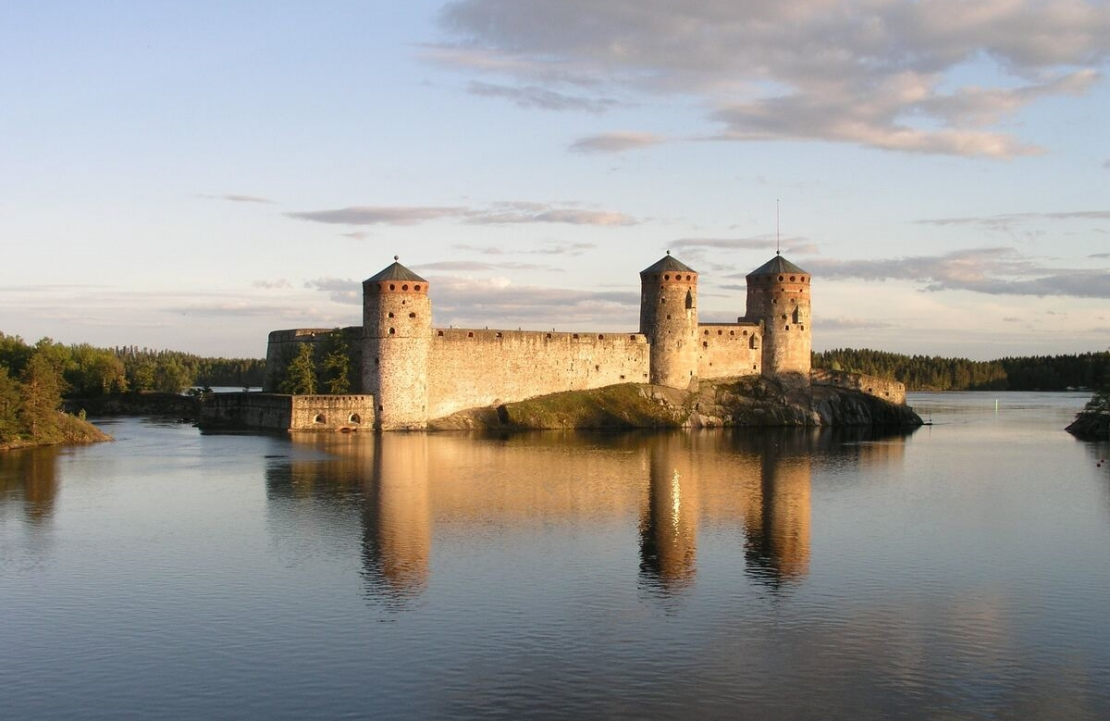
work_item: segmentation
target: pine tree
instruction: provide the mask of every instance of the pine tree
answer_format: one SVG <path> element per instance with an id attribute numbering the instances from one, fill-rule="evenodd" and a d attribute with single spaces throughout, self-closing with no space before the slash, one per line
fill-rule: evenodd
<path id="1" fill-rule="evenodd" d="M 57 429 L 57 411 L 60 406 L 63 382 L 61 373 L 46 351 L 36 350 L 31 356 L 21 374 L 22 388 L 22 402 L 21 415 L 22 425 L 32 438 L 45 438 Z"/>
<path id="2" fill-rule="evenodd" d="M 296 395 L 311 395 L 316 393 L 316 371 L 314 359 L 314 348 L 312 343 L 305 342 L 300 344 L 296 354 L 286 370 L 286 376 L 280 387 L 281 392 Z"/>
<path id="3" fill-rule="evenodd" d="M 329 394 L 344 394 L 350 392 L 350 347 L 345 333 L 342 329 L 336 328 L 327 336 L 321 349 L 323 353 L 322 372 L 325 391 Z"/>

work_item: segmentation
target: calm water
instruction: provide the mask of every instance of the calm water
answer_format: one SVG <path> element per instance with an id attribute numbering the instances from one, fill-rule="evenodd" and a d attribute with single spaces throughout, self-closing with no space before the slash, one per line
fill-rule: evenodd
<path id="1" fill-rule="evenodd" d="M 703 432 L 617 435 L 539 434 L 498 438 L 455 435 L 202 436 L 192 427 L 131 419 L 104 423 L 118 441 L 93 447 L 0 454 L 0 716 L 6 719 L 655 718 L 861 719 L 1110 719 L 1110 466 L 1108 445 L 1079 443 L 1061 430 L 1086 399 L 1082 394 L 915 394 L 910 401 L 933 425 L 908 436 L 795 432 Z"/>

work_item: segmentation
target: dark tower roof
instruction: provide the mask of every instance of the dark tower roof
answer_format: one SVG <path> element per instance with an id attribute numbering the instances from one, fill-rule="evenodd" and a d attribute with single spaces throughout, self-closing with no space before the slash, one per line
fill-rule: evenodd
<path id="1" fill-rule="evenodd" d="M 788 273 L 797 274 L 807 274 L 809 273 L 779 255 L 777 255 L 769 261 L 747 275 L 749 277 L 767 275 L 776 275 Z"/>
<path id="2" fill-rule="evenodd" d="M 640 272 L 641 275 L 668 272 L 697 273 L 694 270 L 672 257 L 668 250 L 667 255 L 654 264 Z"/>
<path id="3" fill-rule="evenodd" d="M 363 282 L 377 282 L 394 280 L 397 281 L 411 281 L 427 283 L 428 282 L 398 262 L 394 263 Z"/>

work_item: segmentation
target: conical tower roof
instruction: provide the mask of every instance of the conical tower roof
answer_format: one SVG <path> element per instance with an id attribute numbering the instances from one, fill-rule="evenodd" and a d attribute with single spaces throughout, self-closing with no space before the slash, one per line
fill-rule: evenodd
<path id="1" fill-rule="evenodd" d="M 395 262 L 378 273 L 368 278 L 365 282 L 399 281 L 420 282 L 427 283 L 427 281 L 409 269 L 398 262 L 398 257 L 395 255 Z"/>
<path id="2" fill-rule="evenodd" d="M 662 273 L 667 272 L 696 273 L 696 271 L 672 257 L 669 250 L 666 255 L 661 259 L 641 272 L 641 275 Z"/>
<path id="3" fill-rule="evenodd" d="M 776 256 L 746 276 L 750 277 L 768 275 L 793 274 L 810 274 L 784 258 L 780 254 Z"/>

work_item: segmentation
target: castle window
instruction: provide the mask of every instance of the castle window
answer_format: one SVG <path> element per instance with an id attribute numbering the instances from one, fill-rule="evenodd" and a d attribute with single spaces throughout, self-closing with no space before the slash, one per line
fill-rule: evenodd
<path id="1" fill-rule="evenodd" d="M 664 298 L 660 298 L 659 301 L 661 303 L 666 303 L 668 299 Z"/>
<path id="2" fill-rule="evenodd" d="M 745 330 L 741 332 L 743 336 L 747 336 L 749 331 Z"/>
<path id="3" fill-rule="evenodd" d="M 634 335 L 630 335 L 629 338 L 629 340 L 634 341 L 636 340 L 636 336 Z"/>
<path id="4" fill-rule="evenodd" d="M 787 315 L 786 314 L 782 314 L 781 317 L 781 319 L 785 320 L 787 319 Z"/>
<path id="5" fill-rule="evenodd" d="M 760 348 L 760 344 L 759 337 L 753 334 L 750 338 L 749 345 L 750 349 L 754 350 Z"/>
<path id="6" fill-rule="evenodd" d="M 380 412 L 384 411 L 384 407 L 381 405 L 378 406 L 378 411 Z"/>
<path id="7" fill-rule="evenodd" d="M 436 332 L 439 337 L 443 337 L 444 335 L 444 334 L 443 330 L 440 330 Z"/>
<path id="8" fill-rule="evenodd" d="M 665 275 L 664 278 L 665 281 L 669 281 L 670 280 L 670 276 L 669 275 Z"/>
<path id="9" fill-rule="evenodd" d="M 723 330 L 718 329 L 720 330 L 717 331 L 719 336 L 722 335 L 723 335 Z"/>
<path id="10" fill-rule="evenodd" d="M 409 314 L 409 318 L 415 318 L 416 316 L 415 312 L 410 312 Z"/>
<path id="11" fill-rule="evenodd" d="M 691 281 L 692 279 L 693 278 L 689 275 L 687 275 L 686 278 L 687 281 Z"/>
<path id="12" fill-rule="evenodd" d="M 503 336 L 502 332 L 496 332 L 495 335 L 496 338 L 502 338 Z"/>
<path id="13" fill-rule="evenodd" d="M 624 376 L 623 374 L 619 376 L 619 379 L 623 381 L 624 379 L 625 381 L 625 374 Z"/>
<path id="14" fill-rule="evenodd" d="M 394 284 L 390 284 L 389 286 L 389 290 L 392 291 L 396 290 L 395 289 L 395 285 Z"/>
<path id="15" fill-rule="evenodd" d="M 708 329 L 704 331 L 704 335 L 709 335 L 709 331 Z"/>
<path id="16" fill-rule="evenodd" d="M 799 325 L 799 330 L 805 331 L 804 330 L 804 325 Z"/>
<path id="17" fill-rule="evenodd" d="M 414 285 L 414 291 L 419 291 L 421 290 L 421 286 L 418 284 Z"/>
<path id="18" fill-rule="evenodd" d="M 317 414 L 314 419 L 314 423 L 318 424 L 322 424 L 326 423 L 326 417 L 322 414 Z"/>
<path id="19" fill-rule="evenodd" d="M 472 332 L 468 332 L 467 336 L 468 338 L 472 338 L 474 337 L 474 333 Z"/>
<path id="20" fill-rule="evenodd" d="M 735 334 L 734 330 L 730 330 L 730 336 L 734 336 Z"/>
<path id="21" fill-rule="evenodd" d="M 578 339 L 579 337 L 580 336 L 576 333 L 572 335 L 573 340 L 574 339 Z"/>
<path id="22" fill-rule="evenodd" d="M 779 277 L 778 275 L 778 279 L 781 283 L 784 279 L 784 276 L 780 275 Z"/>
<path id="23" fill-rule="evenodd" d="M 356 413 L 350 415 L 348 421 L 354 424 L 361 424 L 361 419 L 360 415 Z"/>
<path id="24" fill-rule="evenodd" d="M 599 340 L 604 340 L 605 336 L 603 334 L 599 334 L 598 337 Z"/>
<path id="25" fill-rule="evenodd" d="M 387 315 L 388 318 L 392 318 L 394 317 L 394 313 L 393 312 L 389 312 Z"/>
<path id="26" fill-rule="evenodd" d="M 408 291 L 409 288 L 407 284 L 405 284 L 402 286 L 402 290 L 404 291 Z"/>
<path id="27" fill-rule="evenodd" d="M 552 338 L 552 334 L 551 333 L 547 333 L 546 336 L 547 339 L 551 339 Z"/>
<path id="28" fill-rule="evenodd" d="M 790 276 L 790 281 L 793 282 L 797 279 L 796 278 L 795 276 Z"/>
<path id="29" fill-rule="evenodd" d="M 685 304 L 685 309 L 689 309 L 693 308 L 693 299 L 692 292 L 688 290 L 686 295 Z"/>
<path id="30" fill-rule="evenodd" d="M 790 330 L 790 326 L 789 325 L 785 325 L 784 328 L 785 331 L 789 331 Z"/>
<path id="31" fill-rule="evenodd" d="M 709 342 L 705 341 L 703 343 L 703 348 L 708 348 L 708 343 Z"/>
<path id="32" fill-rule="evenodd" d="M 393 335 L 396 333 L 395 328 L 390 328 L 389 330 L 389 334 L 392 335 Z"/>
<path id="33" fill-rule="evenodd" d="M 667 320 L 669 320 L 671 319 L 671 315 L 669 313 L 666 317 Z"/>

